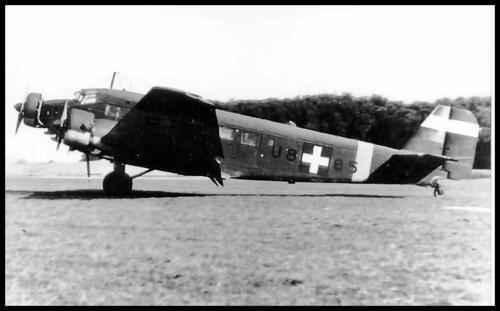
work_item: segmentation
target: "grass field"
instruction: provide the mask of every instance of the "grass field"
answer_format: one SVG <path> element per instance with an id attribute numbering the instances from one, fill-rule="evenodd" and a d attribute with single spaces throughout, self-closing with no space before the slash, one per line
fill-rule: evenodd
<path id="1" fill-rule="evenodd" d="M 100 192 L 100 179 L 6 178 L 6 250 L 5 292 L 7 305 L 101 304 L 108 305 L 136 304 L 141 305 L 202 304 L 255 304 L 406 305 L 491 304 L 491 179 L 480 179 L 443 182 L 446 196 L 434 199 L 430 188 L 396 185 L 367 185 L 259 182 L 228 180 L 224 188 L 217 188 L 206 179 L 188 178 L 135 180 L 135 194 L 129 198 L 107 199 Z"/>

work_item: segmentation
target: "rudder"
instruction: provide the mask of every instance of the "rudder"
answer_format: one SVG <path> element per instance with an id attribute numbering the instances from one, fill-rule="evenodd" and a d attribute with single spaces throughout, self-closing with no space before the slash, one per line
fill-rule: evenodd
<path id="1" fill-rule="evenodd" d="M 469 110 L 443 105 L 438 105 L 424 121 L 415 135 L 409 140 L 404 149 L 425 153 L 443 155 L 456 159 L 457 161 L 446 161 L 443 168 L 447 173 L 449 179 L 461 179 L 470 176 L 474 160 L 477 141 L 479 133 L 479 126 L 475 117 Z"/>

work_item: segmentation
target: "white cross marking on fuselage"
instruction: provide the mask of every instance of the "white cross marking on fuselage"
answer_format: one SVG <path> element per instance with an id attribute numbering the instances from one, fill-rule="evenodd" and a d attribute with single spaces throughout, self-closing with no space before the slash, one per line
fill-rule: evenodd
<path id="1" fill-rule="evenodd" d="M 313 148 L 313 152 L 312 154 L 304 153 L 302 155 L 302 162 L 308 163 L 310 164 L 309 169 L 309 173 L 317 174 L 320 166 L 324 166 L 328 167 L 329 163 L 329 158 L 327 157 L 323 157 L 321 156 L 322 148 L 321 146 L 314 146 Z"/>

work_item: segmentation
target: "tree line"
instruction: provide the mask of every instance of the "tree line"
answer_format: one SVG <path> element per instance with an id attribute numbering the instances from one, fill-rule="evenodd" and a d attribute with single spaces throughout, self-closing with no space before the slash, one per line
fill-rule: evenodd
<path id="1" fill-rule="evenodd" d="M 408 104 L 398 101 L 392 101 L 377 95 L 366 97 L 356 97 L 346 93 L 341 95 L 325 94 L 301 96 L 281 99 L 275 98 L 270 98 L 259 100 L 230 100 L 225 102 L 213 101 L 218 108 L 247 115 L 279 122 L 293 121 L 297 126 L 327 133 L 366 141 L 399 149 L 414 135 L 423 121 L 438 103 L 469 109 L 476 117 L 480 126 L 484 129 L 480 133 L 475 156 L 474 168 L 490 169 L 490 158 L 491 97 L 461 97 L 454 99 L 445 98 L 430 102 L 419 101 Z"/>

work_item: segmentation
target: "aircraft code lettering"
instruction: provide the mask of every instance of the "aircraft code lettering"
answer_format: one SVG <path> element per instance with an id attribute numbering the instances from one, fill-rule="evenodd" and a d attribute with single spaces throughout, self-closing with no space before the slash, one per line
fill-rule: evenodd
<path id="1" fill-rule="evenodd" d="M 338 171 L 339 171 L 343 170 L 344 166 L 344 161 L 342 158 L 338 158 L 334 160 L 333 165 L 334 169 Z M 357 162 L 352 160 L 351 160 L 347 163 L 349 163 L 349 170 L 353 173 L 355 173 L 357 170 Z"/>
<path id="2" fill-rule="evenodd" d="M 343 160 L 339 158 L 340 159 L 335 159 L 334 164 L 334 166 L 333 164 L 335 170 L 342 170 L 343 166 Z"/>
<path id="3" fill-rule="evenodd" d="M 290 148 L 287 153 L 286 157 L 288 161 L 292 161 L 292 162 L 296 160 L 297 154 L 297 150 Z"/>
<path id="4" fill-rule="evenodd" d="M 295 161 L 297 158 L 297 150 L 292 148 L 287 148 L 286 151 L 286 159 L 291 162 Z M 272 149 L 271 154 L 274 158 L 278 158 L 281 156 L 282 150 L 282 146 L 278 146 L 275 144 L 274 144 Z"/>
<path id="5" fill-rule="evenodd" d="M 333 168 L 337 171 L 342 171 L 344 168 L 344 159 L 340 158 L 333 159 L 332 157 L 333 163 Z M 293 149 L 294 148 L 290 148 L 285 150 L 287 151 L 286 155 L 286 159 L 291 162 L 295 161 L 297 158 L 297 150 Z M 349 160 L 351 161 L 348 161 L 348 169 L 354 174 L 357 170 L 357 162 L 353 160 Z M 281 156 L 281 152 L 282 148 L 280 145 L 277 151 L 272 151 L 272 155 L 274 158 L 278 158 Z"/>
<path id="6" fill-rule="evenodd" d="M 349 166 L 352 172 L 355 173 L 357 170 L 357 162 L 352 160 L 350 161 L 349 162 Z"/>

